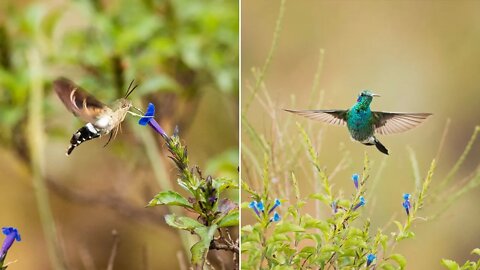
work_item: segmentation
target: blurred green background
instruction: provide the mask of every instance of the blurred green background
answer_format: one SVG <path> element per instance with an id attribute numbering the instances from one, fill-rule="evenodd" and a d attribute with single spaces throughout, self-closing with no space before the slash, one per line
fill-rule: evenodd
<path id="1" fill-rule="evenodd" d="M 149 160 L 145 152 L 146 147 L 152 147 L 145 138 L 152 131 L 136 124 L 137 119 L 128 115 L 117 138 L 104 148 L 107 138 L 98 139 L 81 145 L 67 158 L 65 152 L 72 134 L 84 124 L 67 111 L 52 90 L 51 83 L 57 77 L 66 76 L 107 104 L 124 95 L 131 80 L 135 79 L 140 85 L 131 96 L 136 107 L 145 108 L 149 101 L 156 105 L 156 119 L 170 135 L 178 124 L 183 142 L 188 145 L 191 165 L 199 165 L 205 175 L 226 176 L 238 179 L 238 2 L 211 0 L 207 1 L 119 0 L 112 1 L 88 0 L 17 1 L 8 0 L 0 2 L 0 206 L 0 226 L 13 226 L 19 229 L 23 241 L 14 244 L 5 261 L 19 260 L 8 269 L 52 269 L 37 207 L 31 164 L 39 164 L 48 188 L 50 202 L 57 230 L 58 244 L 68 269 L 106 269 L 114 241 L 111 232 L 116 229 L 120 241 L 113 269 L 179 269 L 188 261 L 177 232 L 166 225 L 162 216 L 168 211 L 166 207 L 144 208 L 148 201 L 161 189 L 154 175 L 152 164 L 158 164 L 163 175 L 176 188 L 176 172 L 167 156 L 162 140 L 156 134 L 154 143 L 160 150 L 161 161 Z M 210 259 L 215 266 L 221 260 L 228 265 L 231 255 L 219 252 Z M 38 155 L 32 154 L 32 146 L 40 151 Z M 239 195 L 233 193 L 229 196 L 236 201 Z M 32 129 L 32 113 L 37 119 Z"/>
<path id="2" fill-rule="evenodd" d="M 280 122 L 297 121 L 306 126 L 311 125 L 317 142 L 321 162 L 331 174 L 346 152 L 350 152 L 346 168 L 340 170 L 332 180 L 336 191 L 341 190 L 348 196 L 352 190 L 351 174 L 362 171 L 363 151 L 367 152 L 372 162 L 372 175 L 376 174 L 385 156 L 372 147 L 366 147 L 350 140 L 346 128 L 328 126 L 283 112 L 282 108 L 305 109 L 319 101 L 309 99 L 322 48 L 324 52 L 318 88 L 323 92 L 323 109 L 346 109 L 353 105 L 359 92 L 366 88 L 383 96 L 372 101 L 372 110 L 415 112 L 430 112 L 434 114 L 426 123 L 408 133 L 378 137 L 390 151 L 382 176 L 362 216 L 372 218 L 372 229 L 385 225 L 393 217 L 403 220 L 404 214 L 401 204 L 401 195 L 406 192 L 413 192 L 415 185 L 407 145 L 416 152 L 422 179 L 436 154 L 447 118 L 451 118 L 451 125 L 432 185 L 436 187 L 462 152 L 480 118 L 480 15 L 480 1 L 287 1 L 277 48 L 265 76 L 265 87 L 276 109 L 275 120 Z M 440 260 L 445 257 L 461 262 L 478 259 L 469 252 L 480 245 L 480 212 L 478 208 L 480 193 L 478 188 L 462 196 L 436 220 L 417 223 L 414 229 L 416 238 L 397 245 L 396 252 L 404 254 L 408 260 L 407 269 L 441 269 Z M 242 101 L 248 100 L 255 81 L 251 67 L 262 68 L 272 43 L 280 1 L 242 1 L 242 34 L 241 38 L 242 56 Z M 271 115 L 267 114 L 257 98 L 244 117 L 269 141 L 291 141 L 299 138 L 297 129 L 294 124 L 280 138 L 273 128 Z M 449 186 L 456 186 L 480 164 L 480 143 L 476 142 L 471 153 Z M 261 182 L 247 156 L 242 159 L 242 179 L 251 182 Z M 311 179 L 305 179 L 305 174 L 296 171 L 304 197 L 312 192 Z M 250 149 L 258 150 L 246 131 L 242 125 L 242 142 Z M 419 215 L 426 217 L 441 210 L 430 204 Z M 252 212 L 244 209 L 242 219 L 244 225 L 253 222 Z M 273 176 L 274 183 L 287 181 L 281 174 Z M 302 158 L 297 161 L 309 167 L 305 152 L 301 154 Z M 277 148 L 278 144 L 272 148 L 278 153 L 289 151 Z M 254 151 L 262 164 L 262 153 Z M 261 88 L 257 95 L 264 99 Z M 386 231 L 392 231 L 395 227 L 389 226 Z M 243 200 L 250 200 L 244 193 Z"/>

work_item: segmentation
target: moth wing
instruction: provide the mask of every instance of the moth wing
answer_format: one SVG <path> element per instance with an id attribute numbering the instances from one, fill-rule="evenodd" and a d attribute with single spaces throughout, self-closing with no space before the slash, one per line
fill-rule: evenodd
<path id="1" fill-rule="evenodd" d="M 95 123 L 99 118 L 102 114 L 111 109 L 103 103 L 98 100 L 93 96 L 71 81 L 71 80 L 62 77 L 55 80 L 53 84 L 55 92 L 64 104 L 66 108 L 70 111 L 76 116 L 86 122 Z"/>

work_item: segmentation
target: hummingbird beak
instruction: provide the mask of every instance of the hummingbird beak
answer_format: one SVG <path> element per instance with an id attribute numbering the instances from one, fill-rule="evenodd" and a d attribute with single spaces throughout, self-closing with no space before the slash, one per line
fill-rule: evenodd
<path id="1" fill-rule="evenodd" d="M 371 93 L 372 97 L 382 97 L 380 95 L 372 93 L 372 95 Z"/>

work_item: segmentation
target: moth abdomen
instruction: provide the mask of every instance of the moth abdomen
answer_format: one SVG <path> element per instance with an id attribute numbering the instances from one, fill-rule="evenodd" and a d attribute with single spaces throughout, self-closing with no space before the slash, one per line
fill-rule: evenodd
<path id="1" fill-rule="evenodd" d="M 67 151 L 67 156 L 70 155 L 73 150 L 82 143 L 89 140 L 99 137 L 101 136 L 100 131 L 96 128 L 90 123 L 87 123 L 86 125 L 81 128 L 75 133 L 73 135 L 70 141 L 70 146 Z"/>

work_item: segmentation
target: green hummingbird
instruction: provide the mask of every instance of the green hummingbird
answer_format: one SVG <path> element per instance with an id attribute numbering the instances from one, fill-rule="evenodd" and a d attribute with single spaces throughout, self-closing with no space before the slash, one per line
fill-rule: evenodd
<path id="1" fill-rule="evenodd" d="M 371 111 L 370 105 L 374 97 L 380 96 L 365 90 L 360 93 L 355 104 L 349 110 L 290 110 L 286 109 L 286 111 L 300 115 L 315 120 L 322 121 L 326 123 L 334 125 L 347 126 L 352 139 L 360 142 L 365 145 L 375 145 L 378 150 L 388 156 L 388 149 L 375 137 L 375 133 L 386 135 L 404 132 L 413 128 L 424 122 L 431 113 L 413 113 L 391 112 Z"/>

